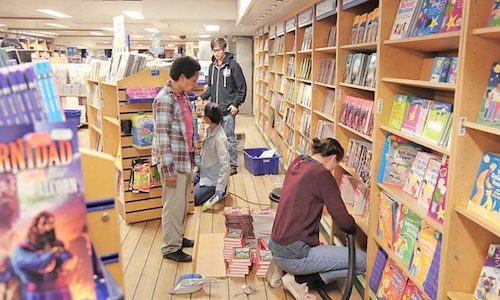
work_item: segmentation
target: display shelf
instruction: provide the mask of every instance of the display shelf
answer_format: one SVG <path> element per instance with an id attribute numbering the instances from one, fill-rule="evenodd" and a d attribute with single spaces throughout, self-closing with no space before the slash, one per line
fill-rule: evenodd
<path id="1" fill-rule="evenodd" d="M 337 125 L 342 128 L 343 128 L 356 135 L 370 142 L 373 142 L 373 138 L 370 136 L 364 134 L 346 125 L 339 122 L 338 121 Z"/>
<path id="2" fill-rule="evenodd" d="M 331 89 L 335 89 L 336 87 L 337 86 L 328 84 L 315 81 L 313 83 L 316 85 L 326 87 Z"/>
<path id="3" fill-rule="evenodd" d="M 118 119 L 111 117 L 104 116 L 103 119 L 103 120 L 108 122 L 116 126 L 120 127 L 120 123 Z"/>
<path id="4" fill-rule="evenodd" d="M 388 248 L 375 234 L 373 238 L 378 245 L 380 247 L 385 251 L 392 260 L 396 262 L 396 263 L 403 272 L 418 288 L 428 299 L 432 299 L 425 291 L 423 287 L 420 283 L 416 281 L 413 275 L 409 272 L 408 268 L 404 262 L 395 254 L 393 250 Z"/>
<path id="5" fill-rule="evenodd" d="M 499 222 L 495 222 L 491 220 L 486 219 L 478 213 L 465 207 L 461 207 L 457 206 L 455 209 L 458 213 L 465 217 L 484 228 L 494 234 L 499 238 L 500 238 L 500 226 Z"/>
<path id="6" fill-rule="evenodd" d="M 465 127 L 493 135 L 498 136 L 500 136 L 500 128 L 497 128 L 480 124 L 473 122 L 468 121 L 464 123 L 464 125 Z"/>
<path id="7" fill-rule="evenodd" d="M 312 81 L 310 80 L 298 78 L 296 78 L 297 81 L 309 84 L 312 84 Z"/>
<path id="8" fill-rule="evenodd" d="M 295 51 L 288 51 L 290 52 L 286 52 L 286 55 L 295 55 Z"/>
<path id="9" fill-rule="evenodd" d="M 312 54 L 312 49 L 308 49 L 310 50 L 302 50 L 296 52 L 299 54 Z"/>
<path id="10" fill-rule="evenodd" d="M 304 105 L 298 102 L 297 101 L 296 105 L 302 108 L 310 111 L 311 109 L 311 108 Z"/>
<path id="11" fill-rule="evenodd" d="M 455 92 L 456 88 L 456 84 L 436 82 L 432 82 L 423 80 L 403 79 L 399 78 L 383 77 L 382 80 L 383 81 L 387 83 L 391 83 L 403 85 L 408 86 L 428 89 L 444 91 L 453 92 Z"/>
<path id="12" fill-rule="evenodd" d="M 366 184 L 364 183 L 362 179 L 359 175 L 355 169 L 348 166 L 343 162 L 341 162 L 340 161 L 339 166 L 350 175 L 356 179 L 359 183 L 360 184 L 366 188 L 368 188 Z"/>
<path id="13" fill-rule="evenodd" d="M 352 0 L 350 1 L 343 1 L 341 7 L 343 11 L 348 10 L 352 8 L 356 7 L 369 2 L 373 0 Z"/>
<path id="14" fill-rule="evenodd" d="M 87 103 L 88 107 L 89 107 L 96 110 L 100 110 L 101 108 L 89 103 Z"/>
<path id="15" fill-rule="evenodd" d="M 331 46 L 333 47 L 325 47 L 315 48 L 314 51 L 317 52 L 325 53 L 334 54 L 337 52 L 337 47 L 335 46 Z"/>
<path id="16" fill-rule="evenodd" d="M 100 134 L 102 134 L 102 130 L 97 127 L 98 126 L 93 125 L 89 125 L 89 129 L 90 128 L 96 132 Z"/>
<path id="17" fill-rule="evenodd" d="M 388 40 L 384 41 L 384 44 L 387 45 L 414 50 L 425 52 L 436 52 L 441 51 L 454 50 L 458 49 L 459 45 L 460 37 L 460 31 L 454 31 L 456 32 L 441 33 L 417 37 L 395 40 Z"/>
<path id="18" fill-rule="evenodd" d="M 480 36 L 486 38 L 497 40 L 500 40 L 500 28 L 499 26 L 496 26 L 492 27 L 488 27 L 480 28 L 472 30 L 472 33 L 475 35 Z"/>
<path id="19" fill-rule="evenodd" d="M 286 76 L 285 75 L 286 79 L 291 80 L 296 80 L 296 78 L 291 76 Z"/>
<path id="20" fill-rule="evenodd" d="M 87 82 L 93 84 L 99 84 L 99 81 L 98 80 L 88 79 L 87 78 Z"/>
<path id="21" fill-rule="evenodd" d="M 290 105 L 295 106 L 295 103 L 285 98 L 284 97 L 285 102 L 289 104 Z"/>
<path id="22" fill-rule="evenodd" d="M 354 213 L 354 206 L 349 204 L 345 204 L 346 207 L 349 213 L 350 214 L 351 214 L 359 228 L 362 230 L 364 234 L 368 236 L 369 234 L 368 224 L 364 221 L 362 217 Z"/>
<path id="23" fill-rule="evenodd" d="M 423 146 L 443 154 L 450 155 L 450 149 L 435 144 L 427 141 L 418 136 L 413 135 L 408 133 L 396 130 L 384 125 L 381 125 L 380 128 L 385 131 L 396 135 L 404 138 L 410 140 L 415 143 Z"/>
<path id="24" fill-rule="evenodd" d="M 476 299 L 473 294 L 469 293 L 459 292 L 448 291 L 447 295 L 450 300 L 476 300 Z"/>
<path id="25" fill-rule="evenodd" d="M 442 233 L 443 231 L 443 225 L 431 218 L 427 214 L 427 209 L 424 208 L 417 204 L 417 200 L 410 195 L 405 192 L 400 188 L 395 187 L 387 184 L 377 183 L 378 187 L 384 191 L 388 194 L 395 200 L 402 204 L 409 209 L 415 213 L 424 220 L 435 229 Z"/>
<path id="26" fill-rule="evenodd" d="M 353 84 L 349 84 L 345 83 L 341 82 L 343 83 L 339 83 L 339 85 L 344 87 L 351 88 L 359 90 L 362 90 L 371 92 L 375 92 L 376 89 L 371 87 L 357 85 Z"/>
<path id="27" fill-rule="evenodd" d="M 340 47 L 340 48 L 344 50 L 355 51 L 361 51 L 359 52 L 368 51 L 376 51 L 378 43 L 376 42 L 371 42 L 369 43 L 354 44 L 344 45 Z"/>
<path id="28" fill-rule="evenodd" d="M 335 117 L 333 115 L 329 115 L 320 111 L 316 110 L 313 111 L 313 112 L 324 119 L 332 122 L 333 123 L 337 122 L 335 121 Z"/>

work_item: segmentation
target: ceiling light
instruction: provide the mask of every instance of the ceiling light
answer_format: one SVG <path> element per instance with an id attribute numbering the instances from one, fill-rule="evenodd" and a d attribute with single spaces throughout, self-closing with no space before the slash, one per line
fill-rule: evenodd
<path id="1" fill-rule="evenodd" d="M 110 32 L 114 31 L 113 27 L 101 27 L 101 30 L 108 31 L 112 31 Z"/>
<path id="2" fill-rule="evenodd" d="M 71 16 L 65 14 L 49 9 L 37 9 L 37 11 L 50 15 L 55 17 L 62 18 L 71 18 Z"/>
<path id="3" fill-rule="evenodd" d="M 166 46 L 170 47 L 175 47 L 175 45 L 171 43 Z"/>
<path id="4" fill-rule="evenodd" d="M 211 32 L 216 32 L 220 31 L 220 26 L 218 25 L 204 25 L 206 29 L 206 31 Z"/>
<path id="5" fill-rule="evenodd" d="M 267 13 L 271 12 L 271 9 L 267 9 L 265 12 Z"/>
<path id="6" fill-rule="evenodd" d="M 178 36 L 175 35 L 171 35 L 171 38 L 178 39 Z"/>
<path id="7" fill-rule="evenodd" d="M 202 38 L 210 38 L 210 35 L 202 34 L 200 34 L 199 37 Z"/>
<path id="8" fill-rule="evenodd" d="M 157 30 L 159 29 L 154 28 L 145 28 L 146 31 L 152 33 L 160 32 Z"/>
<path id="9" fill-rule="evenodd" d="M 133 19 L 144 19 L 143 15 L 140 13 L 136 11 L 122 11 L 122 13 L 129 17 Z"/>
<path id="10" fill-rule="evenodd" d="M 274 4 L 270 6 L 273 8 L 276 8 L 277 6 L 278 5 Z"/>
<path id="11" fill-rule="evenodd" d="M 139 47 L 143 47 L 145 45 L 142 44 L 138 44 Z"/>
<path id="12" fill-rule="evenodd" d="M 68 26 L 63 25 L 55 23 L 45 23 L 46 25 L 59 28 L 68 28 Z"/>
<path id="13" fill-rule="evenodd" d="M 4 24 L 0 24 L 0 27 L 5 27 L 7 25 Z"/>
<path id="14" fill-rule="evenodd" d="M 103 36 L 106 34 L 99 32 L 90 32 L 91 35 L 99 36 Z"/>
<path id="15" fill-rule="evenodd" d="M 134 34 L 129 36 L 132 38 L 140 39 L 144 37 L 141 35 Z"/>

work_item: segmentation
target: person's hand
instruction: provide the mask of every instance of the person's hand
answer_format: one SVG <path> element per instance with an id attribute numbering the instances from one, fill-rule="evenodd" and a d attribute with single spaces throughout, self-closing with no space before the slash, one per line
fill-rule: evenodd
<path id="1" fill-rule="evenodd" d="M 218 190 L 215 191 L 215 196 L 216 194 L 218 198 L 221 199 L 224 195 L 224 191 Z"/>
<path id="2" fill-rule="evenodd" d="M 173 175 L 165 178 L 165 182 L 167 186 L 175 187 L 177 182 L 177 175 Z"/>
<path id="3" fill-rule="evenodd" d="M 238 109 L 238 108 L 233 105 L 230 105 L 228 109 L 229 111 L 230 109 L 230 114 L 234 116 L 235 115 L 237 114 L 239 110 Z"/>

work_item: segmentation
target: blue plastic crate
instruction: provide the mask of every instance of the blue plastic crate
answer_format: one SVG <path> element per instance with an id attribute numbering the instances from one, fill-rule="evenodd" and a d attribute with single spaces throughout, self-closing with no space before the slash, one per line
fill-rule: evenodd
<path id="1" fill-rule="evenodd" d="M 64 112 L 66 120 L 66 122 L 71 123 L 73 126 L 78 127 L 80 123 L 80 121 L 81 111 L 77 109 L 65 109 Z"/>
<path id="2" fill-rule="evenodd" d="M 269 149 L 265 148 L 249 148 L 244 150 L 244 160 L 245 168 L 251 173 L 255 176 L 271 174 L 278 174 L 279 170 L 279 155 L 274 154 L 272 158 L 260 158 L 258 157 L 265 151 Z"/>

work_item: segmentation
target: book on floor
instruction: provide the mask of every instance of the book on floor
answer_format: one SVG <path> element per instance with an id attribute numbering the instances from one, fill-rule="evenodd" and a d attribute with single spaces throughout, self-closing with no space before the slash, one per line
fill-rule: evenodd
<path id="1" fill-rule="evenodd" d="M 482 101 L 477 119 L 477 123 L 498 128 L 500 128 L 500 61 L 493 63 L 487 85 L 485 93 Z"/>
<path id="2" fill-rule="evenodd" d="M 491 244 L 488 249 L 487 255 L 480 273 L 479 277 L 474 293 L 475 299 L 486 300 L 492 300 L 497 299 L 500 295 L 500 244 Z"/>
<path id="3" fill-rule="evenodd" d="M 474 180 L 468 204 L 468 208 L 478 213 L 486 220 L 494 220 L 498 221 L 500 218 L 500 180 L 499 182 L 500 174 L 500 154 L 489 152 L 484 152 L 482 156 L 475 180 Z"/>

